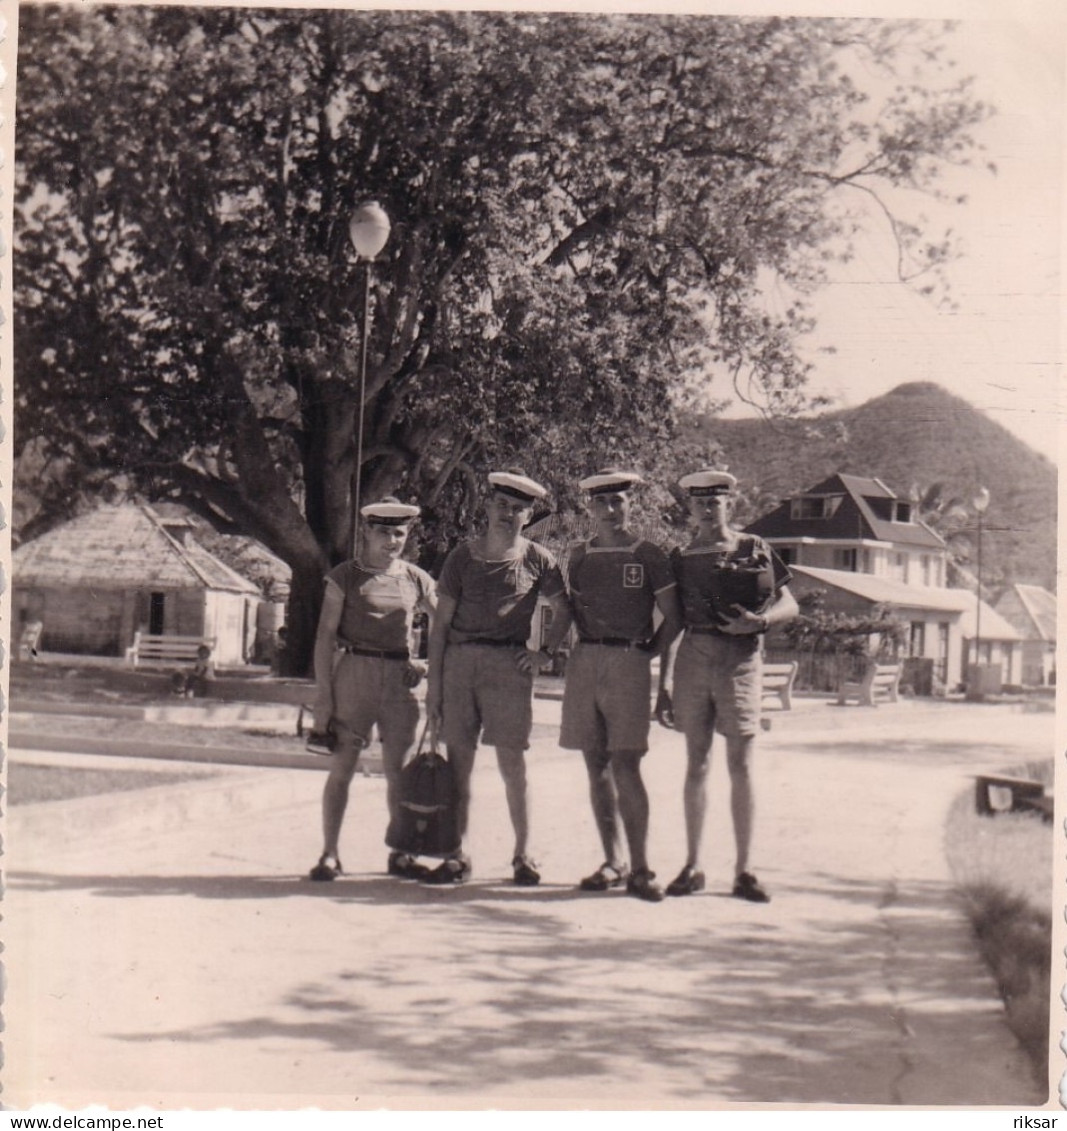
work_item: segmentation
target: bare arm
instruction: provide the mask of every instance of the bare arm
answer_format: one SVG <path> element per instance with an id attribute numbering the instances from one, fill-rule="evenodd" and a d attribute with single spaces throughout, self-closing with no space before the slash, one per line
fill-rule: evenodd
<path id="1" fill-rule="evenodd" d="M 327 581 L 315 639 L 313 658 L 316 689 L 314 711 L 314 725 L 316 730 L 322 732 L 327 730 L 334 709 L 332 677 L 337 644 L 337 633 L 344 605 L 344 594 L 336 583 Z"/>
<path id="2" fill-rule="evenodd" d="M 662 615 L 662 621 L 651 642 L 653 651 L 660 659 L 659 689 L 663 690 L 668 684 L 672 670 L 673 644 L 683 629 L 683 620 L 677 587 L 672 586 L 656 594 L 656 605 Z"/>
<path id="3" fill-rule="evenodd" d="M 440 724 L 443 698 L 443 688 L 442 683 L 444 654 L 448 631 L 456 609 L 456 599 L 440 593 L 437 598 L 435 611 L 432 616 L 427 651 L 429 668 L 426 701 L 427 719 L 432 729 L 436 730 Z"/>

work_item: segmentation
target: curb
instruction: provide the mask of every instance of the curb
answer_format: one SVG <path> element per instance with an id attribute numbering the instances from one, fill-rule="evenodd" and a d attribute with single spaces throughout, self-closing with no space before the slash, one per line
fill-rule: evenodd
<path id="1" fill-rule="evenodd" d="M 90 796 L 5 807 L 6 841 L 16 846 L 16 855 L 25 855 L 17 846 L 30 845 L 50 853 L 57 848 L 74 848 L 88 837 L 153 837 L 164 831 L 199 823 L 223 821 L 233 815 L 295 804 L 294 792 L 283 776 L 219 772 L 203 779 Z M 20 858 L 17 868 L 26 868 L 26 862 Z"/>
<path id="2" fill-rule="evenodd" d="M 90 755 L 101 755 L 265 768 L 325 771 L 329 767 L 328 757 L 310 753 L 281 754 L 274 752 L 215 746 L 194 746 L 170 743 L 150 743 L 112 738 L 102 739 L 87 736 L 55 735 L 21 732 L 13 728 L 8 737 L 8 750 L 43 751 Z M 365 777 L 382 773 L 380 748 L 375 744 L 361 757 L 359 769 Z"/>
<path id="3" fill-rule="evenodd" d="M 138 705 L 78 702 L 61 702 L 20 699 L 11 712 L 21 714 L 122 718 L 189 726 L 227 726 L 243 723 L 283 723 L 295 729 L 299 708 L 292 704 L 275 704 L 244 702 L 213 702 L 209 700 L 199 704 L 146 704 Z"/>

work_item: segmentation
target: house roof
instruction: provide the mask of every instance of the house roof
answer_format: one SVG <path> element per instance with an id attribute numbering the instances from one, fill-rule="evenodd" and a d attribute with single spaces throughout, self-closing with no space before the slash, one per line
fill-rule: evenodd
<path id="1" fill-rule="evenodd" d="M 879 479 L 843 474 L 835 474 L 792 498 L 842 496 L 842 501 L 832 515 L 824 518 L 791 518 L 791 499 L 786 500 L 776 508 L 746 527 L 746 531 L 771 540 L 806 538 L 816 540 L 872 540 L 942 550 L 945 544 L 942 538 L 922 522 L 894 522 L 890 516 L 890 504 L 900 499 Z"/>
<path id="2" fill-rule="evenodd" d="M 998 600 L 998 607 L 1007 614 L 1007 606 L 1011 601 L 1011 594 L 1013 591 L 1022 610 L 1039 639 L 1055 643 L 1057 636 L 1057 596 L 1040 586 L 1028 584 L 1016 583 Z M 1024 630 L 1024 635 L 1032 638 L 1032 632 Z"/>
<path id="3" fill-rule="evenodd" d="M 15 583 L 25 586 L 60 586 L 67 588 L 125 589 L 133 587 L 163 591 L 178 589 L 207 589 L 259 595 L 258 588 L 191 540 L 181 541 L 166 532 L 163 521 L 149 506 L 129 504 L 115 507 L 104 507 L 75 519 L 17 548 L 12 555 Z"/>
<path id="4" fill-rule="evenodd" d="M 963 589 L 910 585 L 897 580 L 864 573 L 794 565 L 789 568 L 795 574 L 808 576 L 821 584 L 830 585 L 876 604 L 883 604 L 901 608 L 923 609 L 958 613 L 964 638 L 969 639 L 977 636 L 979 604 L 981 617 L 980 630 L 983 639 L 1010 641 L 1022 640 L 1022 635 L 985 602 L 979 602 L 975 594 Z"/>

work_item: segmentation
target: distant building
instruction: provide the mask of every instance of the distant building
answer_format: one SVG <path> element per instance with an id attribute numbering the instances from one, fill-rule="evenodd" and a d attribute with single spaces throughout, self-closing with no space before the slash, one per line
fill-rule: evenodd
<path id="1" fill-rule="evenodd" d="M 40 651 L 113 656 L 122 656 L 138 631 L 154 634 L 200 636 L 214 641 L 213 658 L 218 665 L 239 665 L 252 657 L 261 590 L 192 540 L 192 525 L 183 518 L 163 518 L 146 504 L 99 508 L 17 548 L 13 554 L 13 601 L 14 633 L 20 635 L 24 626 L 37 621 L 44 625 L 38 646 Z"/>
<path id="2" fill-rule="evenodd" d="M 964 682 L 968 663 L 999 664 L 1004 682 L 1017 684 L 1021 677 L 1021 633 L 971 591 L 947 588 L 948 551 L 944 539 L 918 519 L 911 501 L 896 496 L 881 480 L 838 473 L 787 500 L 745 529 L 764 538 L 790 567 L 796 577 L 790 588 L 798 598 L 814 590 L 824 590 L 826 611 L 860 615 L 885 604 L 910 626 L 905 655 L 933 660 L 935 676 L 948 688 Z"/>
<path id="3" fill-rule="evenodd" d="M 1055 683 L 1055 671 L 1057 628 L 1057 596 L 1040 586 L 1027 584 L 1014 584 L 1007 589 L 995 603 L 995 610 L 1022 635 L 1022 683 L 1031 686 L 1040 686 Z"/>

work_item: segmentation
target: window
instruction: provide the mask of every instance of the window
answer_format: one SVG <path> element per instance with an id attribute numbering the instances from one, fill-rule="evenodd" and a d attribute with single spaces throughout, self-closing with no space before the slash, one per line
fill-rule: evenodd
<path id="1" fill-rule="evenodd" d="M 947 684 L 949 643 L 949 625 L 946 621 L 937 625 L 937 653 L 935 659 L 935 668 L 936 674 L 942 685 Z"/>
<path id="2" fill-rule="evenodd" d="M 833 567 L 837 569 L 855 572 L 857 569 L 857 550 L 854 548 L 838 548 L 833 550 Z"/>
<path id="3" fill-rule="evenodd" d="M 913 621 L 910 625 L 909 648 L 909 656 L 914 657 L 921 657 L 925 655 L 925 622 L 919 621 Z"/>
<path id="4" fill-rule="evenodd" d="M 792 499 L 790 505 L 790 516 L 793 520 L 816 519 L 823 519 L 831 517 L 837 510 L 841 502 L 842 496 L 812 496 Z"/>
<path id="5" fill-rule="evenodd" d="M 909 502 L 895 500 L 893 510 L 893 521 L 904 523 L 912 523 L 912 504 Z"/>

